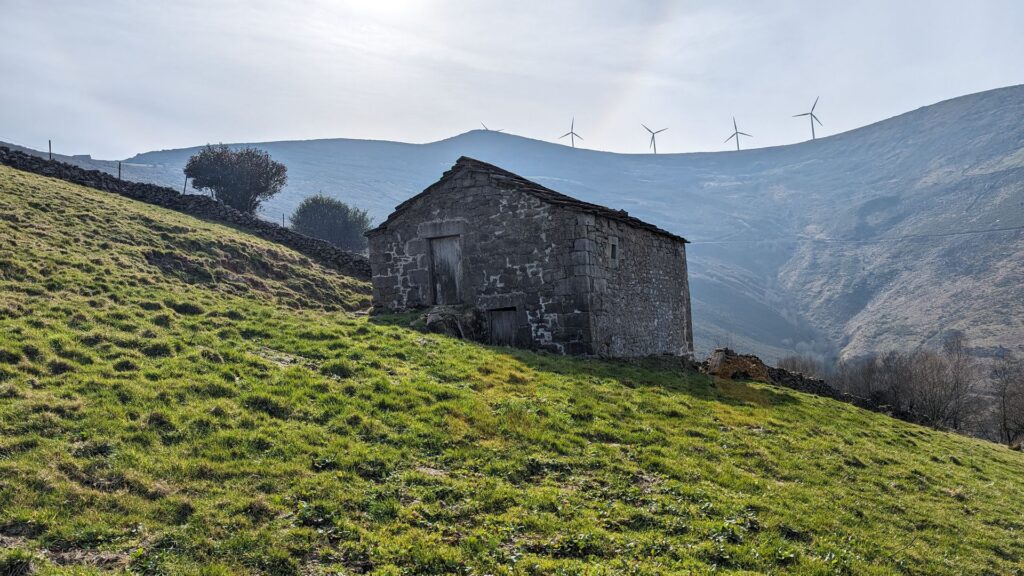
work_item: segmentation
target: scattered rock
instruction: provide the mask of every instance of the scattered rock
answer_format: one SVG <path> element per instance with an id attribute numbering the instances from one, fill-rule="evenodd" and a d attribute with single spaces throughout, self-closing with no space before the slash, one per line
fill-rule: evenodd
<path id="1" fill-rule="evenodd" d="M 751 380 L 769 383 L 773 383 L 767 367 L 756 355 L 741 355 L 728 348 L 722 348 L 714 351 L 707 361 L 707 373 L 724 379 L 741 380 Z"/>
<path id="2" fill-rule="evenodd" d="M 486 337 L 486 323 L 480 311 L 476 308 L 470 307 L 436 306 L 427 311 L 424 316 L 426 329 L 431 332 L 438 333 L 462 339 L 481 341 Z"/>

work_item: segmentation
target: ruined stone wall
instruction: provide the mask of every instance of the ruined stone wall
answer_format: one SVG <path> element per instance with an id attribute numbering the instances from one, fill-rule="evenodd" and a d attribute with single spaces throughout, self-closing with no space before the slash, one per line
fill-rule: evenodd
<path id="1" fill-rule="evenodd" d="M 588 268 L 592 281 L 591 303 L 594 351 L 598 355 L 614 357 L 631 357 L 663 354 L 689 356 L 693 355 L 693 342 L 685 242 L 598 216 L 586 215 L 587 246 L 589 257 Z"/>
<path id="2" fill-rule="evenodd" d="M 464 169 L 439 183 L 428 195 L 414 200 L 369 237 L 375 305 L 387 310 L 400 310 L 433 305 L 430 283 L 430 238 L 457 235 L 462 238 L 462 293 L 464 305 L 486 310 L 515 308 L 517 313 L 517 345 L 569 354 L 591 354 L 587 314 L 589 279 L 576 275 L 576 214 L 541 201 L 534 196 L 503 186 L 501 181 L 488 173 Z"/>
<path id="3" fill-rule="evenodd" d="M 95 170 L 88 170 L 58 161 L 53 161 L 0 147 L 0 163 L 14 168 L 117 194 L 136 200 L 175 210 L 204 219 L 230 225 L 267 240 L 281 244 L 335 269 L 360 279 L 369 279 L 370 267 L 367 257 L 340 249 L 327 242 L 305 236 L 251 214 L 241 212 L 207 196 L 192 194 L 182 194 L 173 189 L 157 185 L 121 180 L 109 174 Z"/>

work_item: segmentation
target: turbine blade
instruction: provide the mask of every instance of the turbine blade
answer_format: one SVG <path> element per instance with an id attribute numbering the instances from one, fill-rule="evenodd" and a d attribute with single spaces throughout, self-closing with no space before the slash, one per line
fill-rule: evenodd
<path id="1" fill-rule="evenodd" d="M 655 134 L 660 133 L 667 130 L 669 128 L 664 128 L 659 130 L 655 132 L 653 133 Z"/>
<path id="2" fill-rule="evenodd" d="M 558 138 L 560 139 L 569 136 L 573 133 L 569 132 L 565 134 L 564 134 Z"/>
<path id="3" fill-rule="evenodd" d="M 481 125 L 486 132 L 488 129 L 486 125 L 482 122 L 481 121 Z"/>
<path id="4" fill-rule="evenodd" d="M 728 142 L 737 136 L 738 132 L 731 135 L 723 142 L 726 143 Z"/>
<path id="5" fill-rule="evenodd" d="M 817 118 L 817 116 L 812 114 L 811 116 L 814 122 L 815 121 L 820 125 L 818 126 L 823 126 L 822 122 Z"/>
<path id="6" fill-rule="evenodd" d="M 645 125 L 646 124 L 641 123 L 641 124 L 648 132 L 652 132 L 650 128 Z"/>
<path id="7" fill-rule="evenodd" d="M 811 115 L 811 113 L 803 113 L 801 114 L 793 115 L 793 117 L 799 117 Z"/>
<path id="8" fill-rule="evenodd" d="M 753 136 L 747 133 L 739 132 L 738 133 L 738 134 L 749 137 L 751 137 Z"/>
<path id="9" fill-rule="evenodd" d="M 574 134 L 576 138 L 581 139 L 579 140 L 584 140 L 580 135 L 576 134 Z"/>
<path id="10" fill-rule="evenodd" d="M 815 100 L 813 106 L 812 104 L 811 112 L 813 112 L 820 98 L 820 96 L 817 96 Z"/>
<path id="11" fill-rule="evenodd" d="M 734 129 L 734 130 L 738 130 L 737 123 L 735 117 L 733 117 Z"/>

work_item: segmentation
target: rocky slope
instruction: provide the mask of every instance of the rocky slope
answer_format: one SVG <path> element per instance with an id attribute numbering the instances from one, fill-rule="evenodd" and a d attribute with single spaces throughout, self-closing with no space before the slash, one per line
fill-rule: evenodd
<path id="1" fill-rule="evenodd" d="M 259 144 L 290 167 L 290 186 L 266 207 L 266 217 L 278 220 L 303 198 L 320 190 L 367 209 L 379 220 L 395 205 L 434 181 L 461 154 L 497 164 L 565 193 L 630 212 L 693 241 L 690 251 L 694 313 L 698 350 L 724 344 L 772 359 L 792 351 L 856 355 L 886 348 L 934 343 L 947 329 L 965 330 L 983 355 L 1007 348 L 1024 352 L 1024 131 L 1024 86 L 1014 86 L 945 101 L 853 131 L 794 145 L 745 151 L 689 154 L 625 155 L 577 149 L 495 132 L 474 131 L 443 141 L 421 145 L 343 139 Z M 181 167 L 194 149 L 142 153 L 126 161 L 125 176 L 181 187 Z M 116 171 L 116 164 L 80 159 L 91 166 Z"/>

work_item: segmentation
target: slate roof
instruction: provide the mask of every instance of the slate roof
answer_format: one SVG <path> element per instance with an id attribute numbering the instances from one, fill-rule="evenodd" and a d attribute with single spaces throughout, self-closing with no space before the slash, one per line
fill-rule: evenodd
<path id="1" fill-rule="evenodd" d="M 603 206 L 586 202 L 555 191 L 491 164 L 467 157 L 462 155 L 456 162 L 439 180 L 420 193 L 399 204 L 383 223 L 369 233 L 383 230 L 399 214 L 411 205 L 430 193 L 449 178 L 463 170 L 486 173 L 499 182 L 503 181 L 511 185 L 514 189 L 531 195 L 549 204 L 571 209 L 624 223 L 632 227 L 649 231 L 684 243 L 689 242 L 684 238 L 629 215 L 625 210 L 616 210 Z"/>

